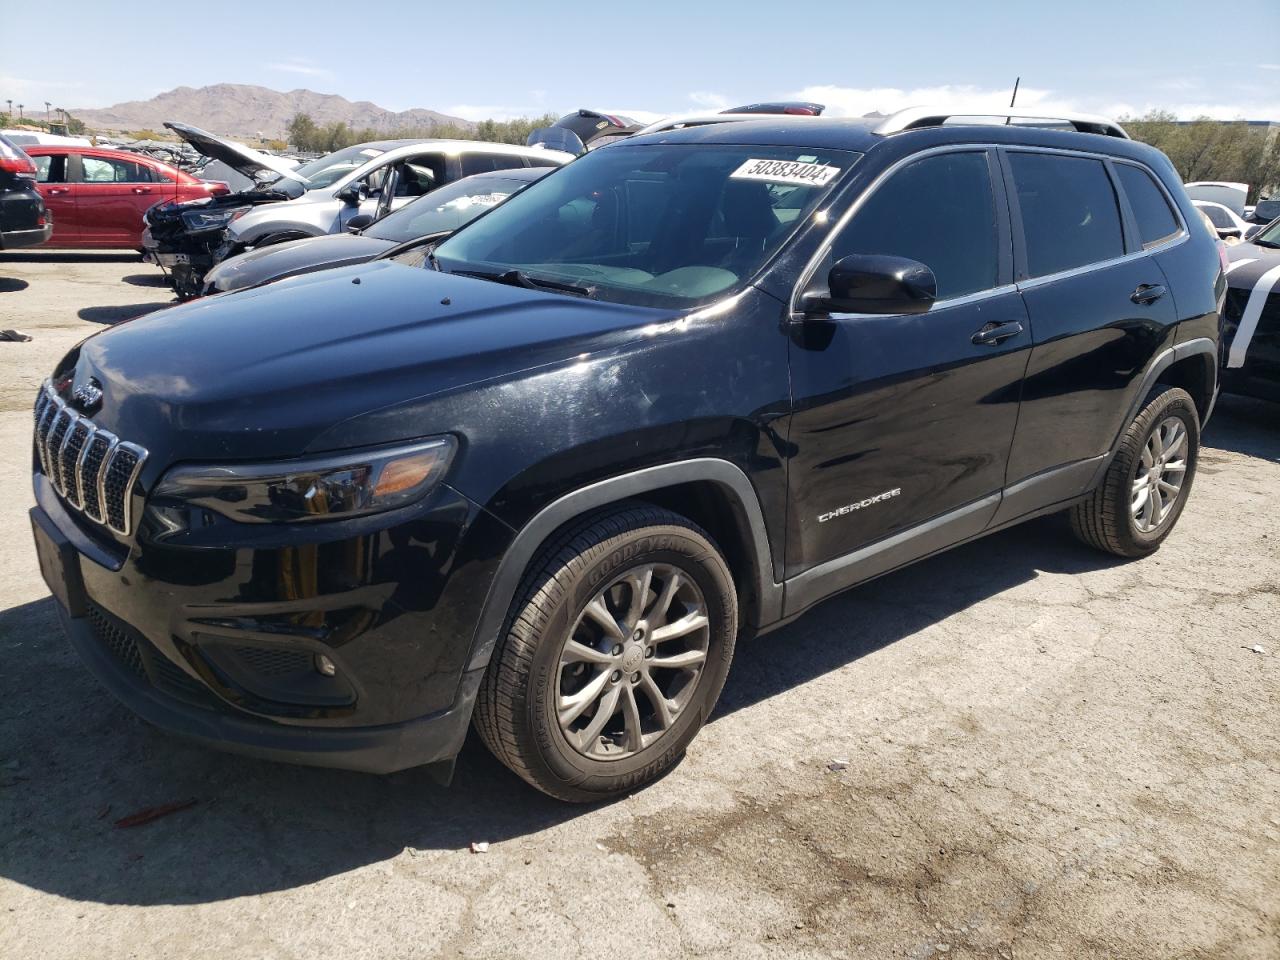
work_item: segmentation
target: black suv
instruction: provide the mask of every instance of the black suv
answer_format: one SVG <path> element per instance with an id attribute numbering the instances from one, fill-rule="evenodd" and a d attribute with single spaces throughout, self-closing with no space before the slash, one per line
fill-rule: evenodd
<path id="1" fill-rule="evenodd" d="M 1069 120 L 1076 129 L 955 123 L 919 111 L 882 120 L 769 119 L 702 126 L 619 142 L 550 174 L 410 263 L 389 260 L 316 273 L 135 319 L 89 338 L 61 361 L 35 402 L 35 533 L 41 564 L 73 646 L 106 686 L 153 724 L 216 746 L 276 759 L 381 772 L 453 760 L 471 723 L 501 761 L 542 791 L 576 802 L 613 796 L 651 781 L 675 764 L 716 703 L 738 640 L 779 627 L 830 595 L 913 561 L 1036 515 L 1066 509 L 1086 542 L 1127 558 L 1153 552 L 1176 524 L 1195 475 L 1200 430 L 1215 400 L 1222 262 L 1167 158 L 1101 120 Z"/>

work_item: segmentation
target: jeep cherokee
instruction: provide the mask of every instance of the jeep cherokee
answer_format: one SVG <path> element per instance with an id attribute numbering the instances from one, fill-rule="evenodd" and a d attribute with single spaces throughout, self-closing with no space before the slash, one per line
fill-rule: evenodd
<path id="1" fill-rule="evenodd" d="M 654 780 L 674 765 L 715 706 L 738 640 L 777 628 L 829 596 L 931 554 L 1049 511 L 1066 511 L 1085 542 L 1127 558 L 1153 552 L 1176 525 L 1195 476 L 1200 431 L 1214 404 L 1223 264 L 1167 158 L 1100 118 L 984 123 L 917 109 L 882 119 L 777 118 L 699 126 L 620 142 L 555 171 L 410 263 L 388 260 L 311 274 L 138 318 L 88 338 L 60 362 L 36 399 L 33 524 L 41 565 L 71 643 L 104 685 L 151 723 L 212 745 L 279 760 L 385 772 L 430 762 L 448 769 L 471 723 L 502 762 L 537 788 L 569 801 L 606 799 Z"/>

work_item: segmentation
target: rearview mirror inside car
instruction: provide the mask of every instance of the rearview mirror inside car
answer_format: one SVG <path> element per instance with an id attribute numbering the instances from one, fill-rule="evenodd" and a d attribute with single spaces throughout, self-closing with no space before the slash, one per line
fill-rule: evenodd
<path id="1" fill-rule="evenodd" d="M 937 298 L 937 282 L 933 271 L 923 263 L 901 257 L 871 254 L 859 254 L 845 257 L 833 264 L 828 276 L 828 293 L 824 295 L 807 295 L 804 300 L 805 316 L 824 317 L 833 312 L 877 314 L 919 314 L 928 311 Z"/>

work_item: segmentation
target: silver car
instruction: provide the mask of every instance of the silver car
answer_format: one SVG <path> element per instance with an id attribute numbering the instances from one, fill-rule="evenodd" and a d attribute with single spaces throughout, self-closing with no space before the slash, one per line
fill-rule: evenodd
<path id="1" fill-rule="evenodd" d="M 444 184 L 472 175 L 511 168 L 559 166 L 575 158 L 570 154 L 552 150 L 473 141 L 430 139 L 380 141 L 352 146 L 303 165 L 290 172 L 303 184 L 301 195 L 293 199 L 256 206 L 231 221 L 216 258 L 220 260 L 248 249 L 295 239 L 341 233 L 367 223 L 380 214 L 394 210 Z"/>

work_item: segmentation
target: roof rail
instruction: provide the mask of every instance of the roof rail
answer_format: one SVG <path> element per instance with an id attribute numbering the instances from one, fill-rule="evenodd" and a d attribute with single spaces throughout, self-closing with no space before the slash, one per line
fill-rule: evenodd
<path id="1" fill-rule="evenodd" d="M 886 135 L 914 129 L 938 126 L 949 120 L 963 120 L 971 123 L 992 122 L 1036 121 L 1024 125 L 1069 124 L 1080 132 L 1092 133 L 1128 139 L 1128 133 L 1115 121 L 1099 115 L 1018 109 L 982 110 L 952 110 L 918 105 L 900 110 L 886 117 L 873 129 L 874 133 Z"/>

